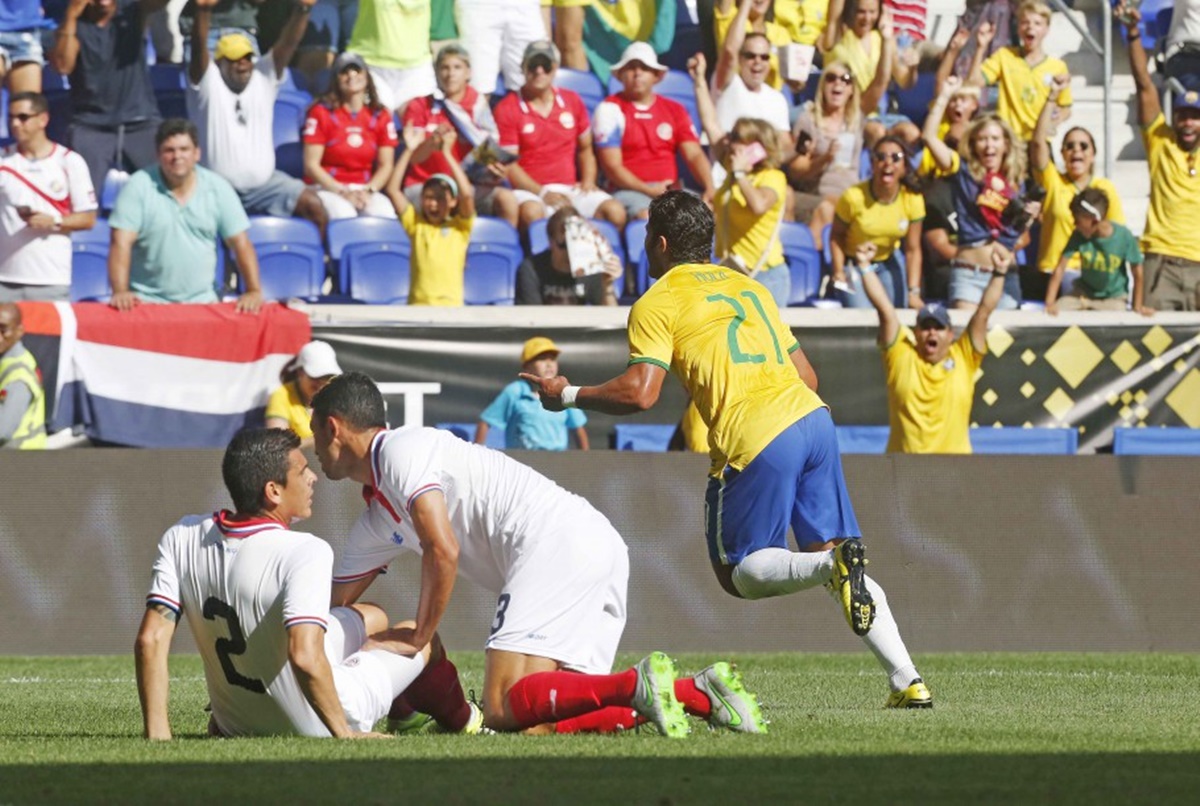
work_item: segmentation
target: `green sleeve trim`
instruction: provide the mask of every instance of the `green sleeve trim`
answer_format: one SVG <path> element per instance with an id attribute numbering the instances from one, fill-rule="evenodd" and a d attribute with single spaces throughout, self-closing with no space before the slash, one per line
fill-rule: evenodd
<path id="1" fill-rule="evenodd" d="M 797 340 L 792 346 L 787 349 L 787 351 L 789 354 L 794 352 L 800 348 L 799 342 Z"/>
<path id="2" fill-rule="evenodd" d="M 659 360 L 651 357 L 640 357 L 630 359 L 627 366 L 631 366 L 635 364 L 644 363 L 652 364 L 661 368 L 665 371 L 670 372 L 670 368 L 668 364 L 666 364 Z"/>

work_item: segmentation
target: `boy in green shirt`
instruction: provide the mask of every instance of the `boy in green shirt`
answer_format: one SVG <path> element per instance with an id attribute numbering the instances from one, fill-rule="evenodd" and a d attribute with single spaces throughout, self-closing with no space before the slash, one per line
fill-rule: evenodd
<path id="1" fill-rule="evenodd" d="M 1137 240 L 1125 226 L 1108 220 L 1108 197 L 1101 189 L 1089 188 L 1079 193 L 1069 205 L 1075 221 L 1075 228 L 1049 282 L 1046 299 L 1046 311 L 1055 316 L 1059 310 L 1090 310 L 1125 311 L 1129 295 L 1129 285 L 1126 269 L 1128 265 L 1133 277 L 1132 310 L 1146 316 L 1153 315 L 1153 309 L 1144 306 L 1143 259 Z M 1070 293 L 1058 299 L 1058 294 L 1069 259 L 1077 253 L 1080 257 L 1082 274 Z"/>

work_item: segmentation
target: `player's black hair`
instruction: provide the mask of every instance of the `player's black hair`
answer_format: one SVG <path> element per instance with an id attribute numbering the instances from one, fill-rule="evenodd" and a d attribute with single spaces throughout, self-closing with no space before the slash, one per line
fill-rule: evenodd
<path id="1" fill-rule="evenodd" d="M 655 199 L 650 203 L 647 229 L 650 240 L 662 237 L 666 239 L 668 264 L 672 266 L 687 263 L 711 263 L 715 226 L 712 213 L 700 197 L 685 191 L 670 191 Z"/>
<path id="2" fill-rule="evenodd" d="M 353 371 L 337 376 L 314 397 L 312 404 L 314 417 L 324 424 L 330 416 L 336 416 L 355 429 L 386 428 L 386 412 L 383 397 L 374 381 L 365 373 Z"/>
<path id="3" fill-rule="evenodd" d="M 10 97 L 9 102 L 10 107 L 14 104 L 23 101 L 30 102 L 33 114 L 39 114 L 48 113 L 49 109 L 47 97 L 39 92 L 23 91 L 14 94 Z"/>
<path id="4" fill-rule="evenodd" d="M 238 432 L 228 445 L 222 461 L 222 477 L 238 514 L 257 514 L 266 509 L 265 485 L 272 481 L 286 487 L 290 453 L 301 446 L 301 438 L 290 429 L 270 428 L 247 428 Z"/>
<path id="5" fill-rule="evenodd" d="M 1092 215 L 1102 220 L 1106 218 L 1109 207 L 1109 200 L 1107 194 L 1102 190 L 1092 187 L 1085 189 L 1075 196 L 1070 205 L 1071 212 L 1078 215 L 1083 214 Z M 1088 207 L 1100 213 L 1097 217 Z"/>
<path id="6" fill-rule="evenodd" d="M 168 118 L 161 123 L 156 132 L 155 138 L 156 148 L 160 148 L 168 139 L 181 134 L 186 134 L 192 141 L 194 145 L 199 145 L 199 136 L 197 126 L 190 121 L 182 118 Z"/>

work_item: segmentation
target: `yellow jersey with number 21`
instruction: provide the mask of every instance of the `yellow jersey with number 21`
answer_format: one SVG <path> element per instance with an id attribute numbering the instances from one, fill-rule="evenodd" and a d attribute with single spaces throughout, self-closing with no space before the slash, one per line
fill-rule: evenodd
<path id="1" fill-rule="evenodd" d="M 783 321 L 767 288 L 737 271 L 710 264 L 681 264 L 670 269 L 632 306 L 628 326 L 631 363 L 651 363 L 676 374 L 689 392 L 708 429 L 712 476 L 719 476 L 727 465 L 741 471 L 777 436 L 796 421 L 825 404 L 801 381 L 789 355 L 800 346 Z"/>

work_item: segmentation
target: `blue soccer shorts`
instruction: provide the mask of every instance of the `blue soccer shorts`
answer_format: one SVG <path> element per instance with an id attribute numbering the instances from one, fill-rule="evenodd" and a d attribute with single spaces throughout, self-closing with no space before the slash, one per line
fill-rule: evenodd
<path id="1" fill-rule="evenodd" d="M 790 524 L 800 550 L 838 538 L 857 538 L 862 536 L 844 480 L 834 425 L 829 410 L 822 407 L 801 418 L 782 432 L 740 472 L 727 467 L 721 478 L 709 478 L 705 506 L 706 534 L 711 561 L 733 567 L 751 553 L 768 547 L 787 548 L 787 531 Z"/>

